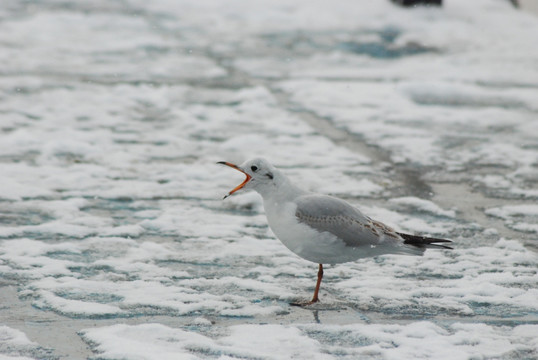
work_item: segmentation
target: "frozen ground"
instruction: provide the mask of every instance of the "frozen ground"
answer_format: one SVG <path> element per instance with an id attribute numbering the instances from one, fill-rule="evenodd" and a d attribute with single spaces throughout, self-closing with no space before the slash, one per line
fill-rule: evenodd
<path id="1" fill-rule="evenodd" d="M 0 21 L 0 359 L 538 359 L 538 42 L 538 17 L 514 10 L 505 0 L 448 0 L 442 9 L 399 9 L 387 1 L 212 1 L 140 0 L 44 1 L 1 0 Z M 455 251 L 428 251 L 424 257 L 384 257 L 327 267 L 319 304 L 305 309 L 288 306 L 291 300 L 312 296 L 317 266 L 295 257 L 268 230 L 258 195 L 243 194 L 220 200 L 243 177 L 214 163 L 220 160 L 237 161 L 263 154 L 308 189 L 343 197 L 370 215 L 401 230 L 455 239 Z"/>

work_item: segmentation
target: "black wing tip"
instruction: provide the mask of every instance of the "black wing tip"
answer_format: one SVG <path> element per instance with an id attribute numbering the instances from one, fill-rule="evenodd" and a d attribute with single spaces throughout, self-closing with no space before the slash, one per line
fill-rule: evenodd
<path id="1" fill-rule="evenodd" d="M 413 235 L 402 233 L 396 233 L 404 239 L 404 244 L 406 244 L 418 247 L 426 247 L 439 248 L 448 249 L 452 250 L 454 248 L 446 245 L 437 244 L 440 243 L 452 243 L 453 241 L 445 239 L 432 238 L 423 236 Z"/>
<path id="2" fill-rule="evenodd" d="M 449 246 L 443 245 L 434 244 L 430 244 L 430 246 L 437 248 L 439 248 L 453 250 L 454 248 Z"/>

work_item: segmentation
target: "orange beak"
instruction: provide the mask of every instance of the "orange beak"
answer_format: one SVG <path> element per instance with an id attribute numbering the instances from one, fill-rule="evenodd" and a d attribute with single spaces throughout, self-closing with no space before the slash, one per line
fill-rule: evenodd
<path id="1" fill-rule="evenodd" d="M 237 170 L 246 175 L 246 179 L 240 184 L 228 193 L 223 199 L 224 199 L 231 195 L 245 186 L 252 177 L 236 165 L 231 163 L 222 161 L 223 162 L 219 162 L 216 164 L 222 164 L 228 166 Z"/>

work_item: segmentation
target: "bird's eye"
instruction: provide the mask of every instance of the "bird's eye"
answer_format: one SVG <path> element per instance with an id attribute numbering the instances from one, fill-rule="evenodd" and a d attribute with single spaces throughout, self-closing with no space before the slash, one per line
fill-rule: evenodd
<path id="1" fill-rule="evenodd" d="M 255 165 L 251 166 L 251 170 L 254 172 L 258 170 L 257 166 L 253 166 Z"/>

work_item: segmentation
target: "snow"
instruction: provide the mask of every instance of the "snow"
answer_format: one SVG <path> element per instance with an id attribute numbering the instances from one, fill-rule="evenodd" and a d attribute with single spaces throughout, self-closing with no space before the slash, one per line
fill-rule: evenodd
<path id="1" fill-rule="evenodd" d="M 4 325 L 0 327 L 0 331 L 2 340 L 9 343 L 13 345 L 21 346 L 28 345 L 34 345 L 34 343 L 28 339 L 26 335 L 22 332 L 15 329 L 10 328 Z"/>
<path id="2" fill-rule="evenodd" d="M 518 205 L 507 205 L 486 209 L 485 212 L 488 215 L 504 219 L 507 226 L 516 230 L 532 233 L 538 233 L 538 206 L 529 204 L 522 204 Z"/>
<path id="3" fill-rule="evenodd" d="M 532 354 L 536 349 L 536 345 L 526 345 L 525 341 L 531 340 L 538 329 L 537 325 L 519 325 L 512 329 L 481 324 L 456 323 L 448 326 L 439 326 L 427 321 L 419 321 L 407 326 L 396 324 L 362 324 L 325 326 L 305 324 L 294 326 L 270 325 L 235 325 L 228 329 L 229 334 L 215 339 L 176 328 L 167 327 L 159 324 L 145 324 L 133 326 L 115 325 L 99 329 L 83 330 L 83 337 L 92 343 L 99 344 L 96 349 L 101 359 L 111 359 L 122 357 L 142 359 L 172 359 L 179 357 L 187 359 L 204 359 L 210 356 L 221 359 L 242 358 L 282 359 L 291 357 L 295 359 L 379 358 L 390 359 L 410 358 L 419 359 L 467 359 L 471 357 L 503 357 L 520 354 Z M 338 348 L 327 344 L 332 339 L 338 339 L 341 344 Z"/>
<path id="4" fill-rule="evenodd" d="M 210 1 L 143 0 L 77 2 L 4 0 L 0 12 L 0 333 L 0 359 L 100 358 L 105 359 L 235 359 L 442 359 L 497 358 L 525 359 L 537 357 L 538 235 L 538 136 L 536 90 L 538 86 L 537 16 L 513 9 L 508 0 L 445 1 L 443 8 L 399 8 L 389 1 Z M 423 256 L 389 256 L 326 267 L 319 303 L 304 310 L 288 304 L 312 296 L 318 266 L 296 257 L 279 242 L 268 227 L 259 195 L 240 192 L 223 201 L 223 197 L 245 177 L 215 163 L 222 160 L 237 163 L 259 155 L 267 158 L 304 189 L 344 198 L 370 217 L 404 232 L 453 239 L 454 250 L 427 250 Z"/>
<path id="5" fill-rule="evenodd" d="M 454 210 L 445 210 L 440 208 L 439 206 L 432 202 L 427 200 L 421 199 L 414 197 L 403 197 L 399 198 L 394 198 L 390 200 L 391 202 L 402 205 L 407 206 L 426 212 L 433 213 L 431 214 L 442 216 L 454 218 L 456 214 Z"/>
<path id="6" fill-rule="evenodd" d="M 37 344 L 29 340 L 27 336 L 22 332 L 4 325 L 0 325 L 0 360 L 29 360 L 33 358 L 21 355 L 27 352 L 33 350 Z"/>
<path id="7" fill-rule="evenodd" d="M 185 359 L 203 359 L 209 356 L 217 356 L 222 359 L 233 358 L 252 358 L 279 359 L 290 357 L 301 359 L 332 359 L 329 355 L 320 353 L 320 346 L 319 342 L 303 335 L 299 329 L 292 327 L 286 327 L 279 325 L 241 325 L 231 326 L 229 330 L 230 334 L 215 341 L 209 337 L 175 328 L 171 328 L 158 324 L 146 324 L 136 326 L 116 325 L 102 329 L 83 330 L 83 336 L 89 341 L 100 344 L 97 349 L 103 359 L 113 359 L 119 357 L 135 357 L 141 359 L 176 359 L 180 356 Z"/>

